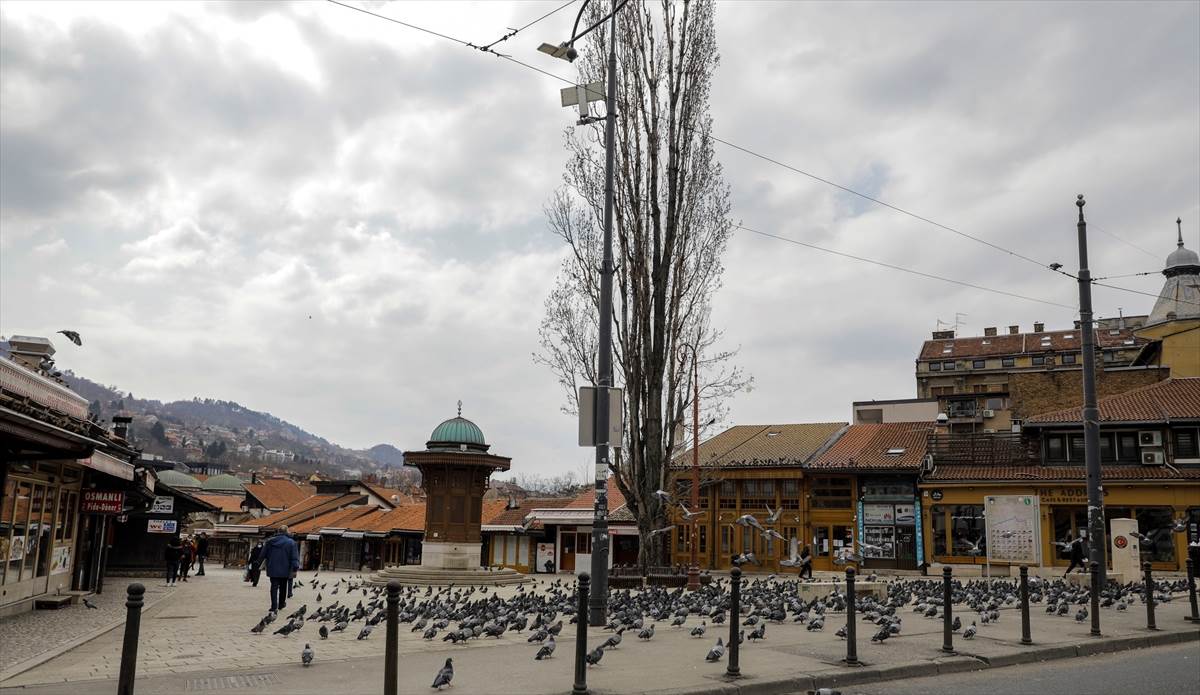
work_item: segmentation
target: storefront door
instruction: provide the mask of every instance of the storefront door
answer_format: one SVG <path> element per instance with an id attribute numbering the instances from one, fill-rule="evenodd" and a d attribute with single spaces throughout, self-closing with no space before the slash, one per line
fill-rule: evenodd
<path id="1" fill-rule="evenodd" d="M 1081 531 L 1085 533 L 1088 527 L 1087 512 L 1086 506 L 1060 506 L 1052 508 L 1053 530 L 1052 542 L 1060 542 L 1065 543 L 1080 536 Z M 1053 545 L 1053 565 L 1060 566 L 1069 566 L 1070 552 L 1069 547 Z"/>
<path id="2" fill-rule="evenodd" d="M 565 572 L 574 572 L 575 568 L 576 536 L 575 532 L 566 532 L 561 534 L 561 540 L 560 544 L 561 550 L 561 554 L 559 566 L 559 570 Z"/>
<path id="3" fill-rule="evenodd" d="M 833 561 L 836 555 L 845 547 L 854 548 L 853 531 L 853 526 L 847 524 L 815 523 L 813 527 L 814 532 L 812 541 L 813 569 L 820 571 L 830 571 L 840 568 Z"/>

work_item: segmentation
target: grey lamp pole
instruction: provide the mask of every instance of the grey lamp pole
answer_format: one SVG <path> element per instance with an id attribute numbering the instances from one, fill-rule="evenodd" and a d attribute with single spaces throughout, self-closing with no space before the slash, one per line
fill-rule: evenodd
<path id="1" fill-rule="evenodd" d="M 1078 273 L 1080 324 L 1083 364 L 1082 384 L 1083 388 L 1082 418 L 1084 429 L 1085 458 L 1088 504 L 1089 561 L 1097 563 L 1099 571 L 1093 574 L 1091 590 L 1093 595 L 1098 595 L 1106 582 L 1105 539 L 1105 526 L 1101 477 L 1099 427 L 1099 411 L 1097 405 L 1095 378 L 1095 354 L 1090 271 L 1088 267 L 1086 225 L 1083 210 L 1085 203 L 1084 196 L 1080 194 L 1076 202 L 1079 212 L 1077 226 L 1080 269 Z"/>

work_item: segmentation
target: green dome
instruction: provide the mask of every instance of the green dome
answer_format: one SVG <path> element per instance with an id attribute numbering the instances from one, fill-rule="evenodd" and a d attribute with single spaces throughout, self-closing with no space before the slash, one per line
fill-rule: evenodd
<path id="1" fill-rule="evenodd" d="M 477 425 L 469 420 L 460 416 L 447 420 L 438 425 L 430 436 L 428 445 L 432 446 L 436 444 L 445 445 L 455 445 L 464 444 L 482 446 L 486 446 L 483 433 Z"/>
<path id="2" fill-rule="evenodd" d="M 227 474 L 221 474 L 209 478 L 204 482 L 202 486 L 205 491 L 220 492 L 243 492 L 244 488 L 243 484 L 237 477 Z"/>
<path id="3" fill-rule="evenodd" d="M 185 489 L 200 489 L 202 486 L 199 480 L 191 476 L 176 470 L 171 469 L 163 470 L 157 472 L 157 476 L 159 481 L 171 487 Z"/>

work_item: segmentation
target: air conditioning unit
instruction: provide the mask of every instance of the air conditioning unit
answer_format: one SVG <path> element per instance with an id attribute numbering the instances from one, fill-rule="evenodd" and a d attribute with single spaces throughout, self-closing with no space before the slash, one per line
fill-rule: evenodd
<path id="1" fill-rule="evenodd" d="M 1162 436 L 1160 431 L 1141 431 L 1138 433 L 1139 445 L 1143 447 L 1155 447 L 1162 446 Z"/>
<path id="2" fill-rule="evenodd" d="M 992 409 L 984 409 L 980 412 L 982 412 L 982 418 L 993 418 L 995 415 L 995 411 Z"/>
<path id="3" fill-rule="evenodd" d="M 1141 455 L 1141 461 L 1143 465 L 1161 465 L 1166 463 L 1164 453 L 1161 451 L 1144 451 Z"/>

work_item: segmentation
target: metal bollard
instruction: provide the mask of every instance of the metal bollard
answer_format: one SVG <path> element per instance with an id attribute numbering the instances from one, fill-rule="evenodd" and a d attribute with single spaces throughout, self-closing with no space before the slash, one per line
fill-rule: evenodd
<path id="1" fill-rule="evenodd" d="M 1186 620 L 1194 622 L 1200 622 L 1200 609 L 1198 609 L 1197 594 L 1195 579 L 1195 565 L 1193 559 L 1189 557 L 1186 559 L 1187 579 L 1191 614 L 1185 617 Z"/>
<path id="2" fill-rule="evenodd" d="M 590 575 L 586 572 L 580 574 L 578 578 L 577 633 L 575 655 L 575 674 L 572 695 L 586 695 L 588 691 L 586 680 L 586 669 L 585 656 L 588 650 L 587 643 L 588 605 L 590 590 Z"/>
<path id="3" fill-rule="evenodd" d="M 1021 566 L 1019 569 L 1019 585 L 1022 629 L 1022 633 L 1020 641 L 1021 645 L 1032 645 L 1031 633 L 1028 576 L 1028 566 Z"/>
<path id="4" fill-rule="evenodd" d="M 943 643 L 941 651 L 948 653 L 954 653 L 952 625 L 952 568 L 946 565 L 943 569 Z"/>
<path id="5" fill-rule="evenodd" d="M 1147 630 L 1158 630 L 1155 623 L 1154 584 L 1151 567 L 1151 563 L 1147 561 L 1143 563 L 1142 567 L 1144 574 L 1144 587 L 1147 616 Z"/>
<path id="6" fill-rule="evenodd" d="M 847 652 L 845 663 L 851 666 L 857 666 L 862 664 L 857 658 L 856 629 L 855 613 L 856 605 L 855 571 L 854 567 L 845 569 L 847 585 L 846 594 L 847 606 L 846 610 L 847 624 L 846 622 Z"/>
<path id="7" fill-rule="evenodd" d="M 386 589 L 386 638 L 384 695 L 397 695 L 398 691 L 398 610 L 400 598 L 401 585 L 398 580 L 393 579 L 388 582 Z"/>
<path id="8" fill-rule="evenodd" d="M 1090 635 L 1097 637 L 1101 636 L 1099 611 L 1100 601 L 1100 588 L 1099 563 L 1092 560 L 1089 564 L 1090 579 L 1091 622 Z"/>
<path id="9" fill-rule="evenodd" d="M 726 673 L 727 677 L 740 677 L 739 650 L 738 637 L 740 617 L 739 615 L 740 587 L 742 571 L 738 567 L 734 567 L 731 571 L 730 627 L 730 633 L 728 649 L 728 663 Z"/>
<path id="10" fill-rule="evenodd" d="M 144 600 L 145 586 L 140 583 L 131 583 L 127 589 L 127 612 L 121 658 L 118 691 L 118 695 L 133 695 L 140 627 L 140 617 Z"/>

